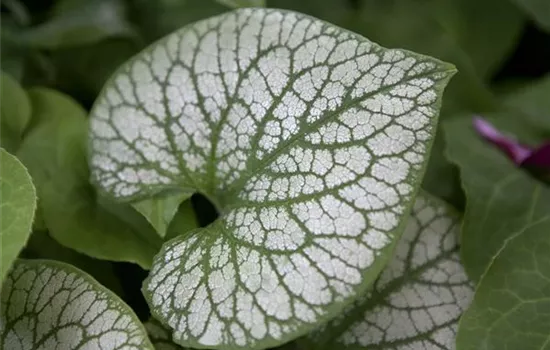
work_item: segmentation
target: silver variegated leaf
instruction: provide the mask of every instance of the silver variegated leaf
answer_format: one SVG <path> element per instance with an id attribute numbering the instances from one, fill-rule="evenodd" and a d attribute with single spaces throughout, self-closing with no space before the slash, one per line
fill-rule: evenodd
<path id="1" fill-rule="evenodd" d="M 143 290 L 154 316 L 172 329 L 174 340 L 185 347 L 262 348 L 277 345 L 297 337 L 337 314 L 376 279 L 399 237 L 416 191 L 434 134 L 442 91 L 455 70 L 451 65 L 406 51 L 385 49 L 360 36 L 314 18 L 294 12 L 264 9 L 240 9 L 186 26 L 147 48 L 122 67 L 111 79 L 96 102 L 91 115 L 91 164 L 93 179 L 101 191 L 120 200 L 138 200 L 167 189 L 200 192 L 209 198 L 222 214 L 218 220 L 206 228 L 169 240 L 157 256 Z"/>
<path id="2" fill-rule="evenodd" d="M 50 350 L 54 349 L 71 350 L 154 350 L 140 321 L 130 308 L 113 293 L 82 271 L 68 264 L 47 260 L 18 260 L 3 284 L 2 288 L 0 310 L 0 348 L 8 350 Z"/>
<path id="3" fill-rule="evenodd" d="M 306 340 L 307 347 L 318 349 L 332 349 L 336 348 L 386 350 L 454 350 L 459 319 L 470 303 L 474 295 L 473 285 L 469 280 L 460 261 L 458 241 L 460 218 L 456 212 L 445 204 L 423 193 L 417 197 L 412 213 L 402 237 L 396 248 L 395 255 L 367 295 L 354 303 L 341 315 L 319 330 L 311 334 Z"/>

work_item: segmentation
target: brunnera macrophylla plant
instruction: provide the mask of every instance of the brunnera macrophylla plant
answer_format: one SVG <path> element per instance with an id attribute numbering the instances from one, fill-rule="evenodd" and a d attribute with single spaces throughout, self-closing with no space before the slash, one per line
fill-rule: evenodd
<path id="1" fill-rule="evenodd" d="M 0 320 L 0 348 L 5 349 L 21 350 L 26 349 L 103 349 L 154 350 L 144 327 L 132 310 L 113 293 L 101 285 L 84 272 L 68 264 L 47 260 L 28 260 L 18 259 L 9 275 L 3 282 L 1 298 L 2 316 Z"/>
<path id="2" fill-rule="evenodd" d="M 207 227 L 185 233 L 163 244 L 142 287 L 153 317 L 170 330 L 174 342 L 187 347 L 235 349 L 273 347 L 299 337 L 340 314 L 352 302 L 366 294 L 394 252 L 417 193 L 436 128 L 442 92 L 455 70 L 452 65 L 407 51 L 385 49 L 356 34 L 303 14 L 279 10 L 241 9 L 192 24 L 160 40 L 122 66 L 106 84 L 90 115 L 90 164 L 93 182 L 103 194 L 120 201 L 139 201 L 159 195 L 202 193 L 216 206 L 220 217 Z M 422 328 L 438 327 L 426 312 Z M 462 299 L 456 297 L 444 300 L 452 305 Z M 454 306 L 454 318 L 462 308 Z M 436 280 L 447 275 L 433 275 Z"/>

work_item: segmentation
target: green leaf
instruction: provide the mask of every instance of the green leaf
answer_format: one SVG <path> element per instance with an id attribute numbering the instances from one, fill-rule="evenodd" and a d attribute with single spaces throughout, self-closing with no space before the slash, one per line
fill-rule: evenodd
<path id="1" fill-rule="evenodd" d="M 188 232 L 192 230 L 200 227 L 197 218 L 197 217 L 190 198 L 180 205 L 176 214 L 170 223 L 168 228 L 167 233 L 164 239 L 166 241 Z"/>
<path id="2" fill-rule="evenodd" d="M 473 296 L 473 286 L 469 281 L 460 262 L 458 242 L 459 224 L 460 218 L 455 211 L 442 202 L 429 196 L 423 194 L 418 196 L 404 234 L 397 246 L 396 253 L 368 294 L 353 304 L 340 316 L 306 338 L 304 342 L 312 349 L 335 349 L 344 347 L 348 349 L 390 349 L 394 350 L 417 349 L 454 349 L 455 337 L 460 316 L 470 303 Z"/>
<path id="3" fill-rule="evenodd" d="M 183 350 L 185 349 L 176 344 L 171 340 L 171 334 L 170 330 L 165 328 L 162 324 L 155 319 L 151 318 L 144 324 L 150 339 L 154 346 L 156 350 Z"/>
<path id="4" fill-rule="evenodd" d="M 314 18 L 293 12 L 261 9 L 241 9 L 189 25 L 158 42 L 120 68 L 101 94 L 91 112 L 90 158 L 93 180 L 101 191 L 119 200 L 139 200 L 170 189 L 199 192 L 211 200 L 221 215 L 212 225 L 169 240 L 157 256 L 143 290 L 154 317 L 174 330 L 174 341 L 188 347 L 259 348 L 278 345 L 295 338 L 334 316 L 372 283 L 384 266 L 400 234 L 419 184 L 436 125 L 442 90 L 455 71 L 452 65 L 407 51 L 385 49 L 360 36 Z"/>
<path id="5" fill-rule="evenodd" d="M 129 306 L 83 271 L 64 263 L 46 260 L 19 260 L 15 265 L 13 270 L 2 286 L 0 322 L 0 347 L 4 349 L 62 349 L 66 350 L 77 349 L 92 349 L 113 350 L 117 349 L 154 350 L 153 346 L 150 342 L 143 326 Z"/>
<path id="6" fill-rule="evenodd" d="M 61 92 L 52 89 L 41 87 L 35 87 L 27 90 L 28 95 L 32 108 L 32 116 L 28 128 L 29 134 L 36 126 L 53 121 L 54 122 L 65 119 L 74 119 L 72 118 L 82 119 L 87 112 L 71 98 L 67 95 Z"/>
<path id="7" fill-rule="evenodd" d="M 265 7 L 266 5 L 266 1 L 264 0 L 216 0 L 217 2 L 226 6 L 230 8 L 236 8 L 255 7 Z"/>
<path id="8" fill-rule="evenodd" d="M 128 221 L 134 221 L 135 227 L 131 226 L 117 215 L 121 212 L 133 211 L 129 205 L 112 204 L 108 209 L 89 182 L 89 173 L 86 157 L 87 122 L 84 110 L 68 97 L 58 93 L 43 89 L 32 93 L 33 99 L 41 101 L 40 113 L 36 117 L 39 123 L 29 132 L 17 154 L 29 170 L 36 184 L 39 197 L 39 205 L 46 225 L 53 238 L 63 245 L 84 254 L 100 259 L 133 262 L 145 268 L 149 268 L 155 253 L 160 249 L 161 241 L 154 232 L 146 233 L 147 223 L 138 213 Z M 137 230 L 140 225 L 144 230 Z"/>
<path id="9" fill-rule="evenodd" d="M 526 172 L 518 168 L 498 150 L 481 139 L 472 128 L 470 119 L 462 119 L 449 122 L 445 125 L 447 144 L 447 152 L 450 159 L 460 167 L 462 182 L 467 198 L 467 203 L 462 230 L 462 258 L 467 272 L 471 279 L 478 281 L 490 263 L 492 258 L 497 254 L 505 242 L 513 236 L 522 233 L 546 219 L 550 210 L 550 188 L 537 181 Z M 521 130 L 526 130 L 526 121 L 517 115 L 501 113 L 492 117 L 488 116 L 488 120 L 501 130 L 514 133 L 518 136 L 522 135 Z"/>
<path id="10" fill-rule="evenodd" d="M 18 82 L 9 75 L 1 71 L 0 92 L 0 138 L 2 147 L 12 152 L 16 151 L 31 116 L 31 107 L 29 99 L 25 91 Z"/>
<path id="11" fill-rule="evenodd" d="M 188 193 L 184 193 L 182 194 L 175 194 L 148 199 L 143 200 L 132 204 L 133 207 L 145 217 L 150 224 L 154 227 L 156 231 L 161 237 L 165 237 L 168 226 L 178 211 L 180 204 L 192 195 Z"/>
<path id="12" fill-rule="evenodd" d="M 27 170 L 19 160 L 7 152 L 2 148 L 0 148 L 0 191 L 1 195 L 0 214 L 1 221 L 0 228 L 0 283 L 4 280 L 13 262 L 25 245 L 30 234 L 36 205 L 36 191 L 31 178 Z"/>
<path id="13" fill-rule="evenodd" d="M 550 32 L 550 3 L 546 0 L 512 0 L 521 8 L 543 29 Z"/>
<path id="14" fill-rule="evenodd" d="M 21 31 L 17 37 L 21 45 L 43 49 L 55 49 L 96 43 L 109 37 L 131 37 L 135 35 L 134 30 L 125 17 L 125 3 L 120 0 L 62 0 L 56 4 L 51 18 L 46 22 L 37 26 Z"/>
<path id="15" fill-rule="evenodd" d="M 499 350 L 503 349 L 544 350 L 549 349 L 550 319 L 550 262 L 549 258 L 550 244 L 550 215 L 546 210 L 546 216 L 532 222 L 523 230 L 510 237 L 494 259 L 480 281 L 472 304 L 463 316 L 458 330 L 457 350 Z M 531 204 L 522 201 L 522 206 L 527 207 Z M 500 224 L 506 226 L 508 219 Z M 549 196 L 545 202 L 550 203 Z"/>

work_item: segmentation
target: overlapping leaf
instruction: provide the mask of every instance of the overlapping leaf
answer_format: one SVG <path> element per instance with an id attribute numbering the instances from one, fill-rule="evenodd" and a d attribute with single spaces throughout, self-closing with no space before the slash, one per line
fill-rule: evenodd
<path id="1" fill-rule="evenodd" d="M 130 207 L 102 202 L 102 197 L 98 196 L 89 182 L 89 172 L 86 160 L 87 123 L 84 110 L 67 96 L 47 89 L 34 90 L 31 96 L 38 107 L 31 124 L 32 128 L 25 139 L 18 153 L 21 160 L 28 168 L 36 184 L 39 197 L 39 207 L 49 232 L 58 242 L 79 252 L 100 259 L 135 262 L 145 268 L 149 267 L 153 257 L 160 247 L 161 239 L 157 237 L 144 219 Z M 134 213 L 130 221 L 136 226 L 132 226 L 120 216 Z"/>
<path id="2" fill-rule="evenodd" d="M 546 184 L 538 180 L 525 169 L 520 168 L 496 147 L 482 140 L 474 131 L 470 119 L 445 124 L 449 158 L 460 167 L 463 185 L 468 200 L 463 224 L 461 253 L 468 275 L 479 282 L 472 306 L 465 314 L 460 323 L 457 344 L 458 350 L 547 349 L 550 332 L 548 306 L 548 298 L 550 287 L 548 273 L 548 233 L 550 229 L 550 190 Z M 548 104 L 547 81 L 541 82 L 506 98 L 506 106 L 513 109 L 489 115 L 485 117 L 505 134 L 516 138 L 526 145 L 534 145 L 545 139 L 550 111 L 544 107 Z"/>
<path id="3" fill-rule="evenodd" d="M 1 197 L 0 210 L 0 283 L 2 282 L 16 258 L 25 245 L 30 234 L 36 206 L 36 191 L 31 178 L 27 170 L 16 157 L 10 154 L 2 148 L 0 148 L 0 193 Z"/>
<path id="4" fill-rule="evenodd" d="M 205 194 L 220 209 L 221 217 L 211 225 L 168 241 L 155 259 L 151 273 L 143 286 L 154 316 L 172 328 L 175 342 L 192 347 L 261 348 L 280 344 L 313 329 L 316 324 L 334 316 L 377 277 L 402 230 L 433 136 L 442 91 L 455 68 L 440 61 L 406 51 L 384 49 L 364 38 L 311 17 L 288 11 L 243 9 L 195 23 L 159 41 L 119 69 L 96 102 L 91 115 L 91 166 L 93 179 L 102 191 L 121 200 L 136 200 L 173 188 Z"/>
<path id="5" fill-rule="evenodd" d="M 530 175 L 527 171 L 518 168 L 495 148 L 481 140 L 471 126 L 471 120 L 463 119 L 450 122 L 445 127 L 449 158 L 460 167 L 462 181 L 467 199 L 467 204 L 462 232 L 462 257 L 467 272 L 472 280 L 478 281 L 504 243 L 513 236 L 523 232 L 545 220 L 550 212 L 550 189 Z M 516 131 L 518 135 L 528 135 L 529 125 L 518 115 L 501 113 L 497 117 L 489 119 L 506 132 Z"/>
<path id="6" fill-rule="evenodd" d="M 0 348 L 5 349 L 16 350 L 61 349 L 65 350 L 80 349 L 92 349 L 113 350 L 117 349 L 140 350 L 153 350 L 143 325 L 128 306 L 111 292 L 103 287 L 87 274 L 67 264 L 46 260 L 19 260 L 2 286 L 0 320 Z"/>
<path id="7" fill-rule="evenodd" d="M 176 214 L 181 203 L 190 197 L 190 194 L 175 194 L 167 196 L 163 196 L 158 198 L 147 199 L 133 204 L 133 207 L 144 216 L 147 220 L 155 229 L 158 234 L 162 237 L 166 236 L 168 226 Z"/>
<path id="8" fill-rule="evenodd" d="M 460 262 L 458 249 L 459 217 L 455 212 L 444 204 L 426 195 L 418 195 L 405 231 L 396 249 L 396 253 L 368 295 L 349 307 L 347 311 L 318 331 L 314 332 L 306 339 L 304 348 L 325 349 L 334 349 L 344 347 L 348 349 L 381 349 L 403 350 L 407 349 L 448 350 L 455 348 L 455 337 L 460 316 L 468 306 L 473 295 L 473 286 L 469 281 Z"/>
<path id="9" fill-rule="evenodd" d="M 550 345 L 550 261 L 548 252 L 550 251 L 550 216 L 547 211 L 546 219 L 534 223 L 508 240 L 491 263 L 476 289 L 475 297 L 471 306 L 464 315 L 460 323 L 457 341 L 457 350 L 498 350 L 502 349 L 547 350 Z"/>

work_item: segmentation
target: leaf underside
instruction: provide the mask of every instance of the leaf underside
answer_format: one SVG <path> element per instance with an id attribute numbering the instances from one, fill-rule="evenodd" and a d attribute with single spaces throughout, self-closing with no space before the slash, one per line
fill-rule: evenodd
<path id="1" fill-rule="evenodd" d="M 260 9 L 241 9 L 189 25 L 156 43 L 119 69 L 104 89 L 91 112 L 91 177 L 102 191 L 120 200 L 138 200 L 169 189 L 203 193 L 216 204 L 221 217 L 209 227 L 169 240 L 157 256 L 143 290 L 155 317 L 172 329 L 175 342 L 188 347 L 261 348 L 278 345 L 313 329 L 317 323 L 331 318 L 375 280 L 399 236 L 420 179 L 434 133 L 442 91 L 455 69 L 437 60 L 406 51 L 384 49 L 362 37 L 316 19 L 294 12 Z"/>
<path id="2" fill-rule="evenodd" d="M 316 349 L 332 349 L 344 346 L 348 349 L 391 349 L 400 350 L 413 349 L 436 350 L 450 350 L 455 348 L 455 337 L 460 316 L 470 303 L 474 293 L 472 284 L 468 279 L 460 262 L 458 248 L 459 216 L 444 204 L 428 196 L 418 195 L 403 235 L 396 248 L 396 253 L 368 294 L 354 303 L 343 314 L 312 334 L 306 339 L 309 345 Z"/>
<path id="3" fill-rule="evenodd" d="M 71 350 L 76 349 L 90 349 L 113 350 L 117 349 L 154 350 L 144 328 L 131 309 L 110 291 L 102 286 L 87 274 L 67 264 L 48 260 L 18 260 L 2 287 L 0 322 L 0 348 L 14 350 L 55 349 Z"/>

